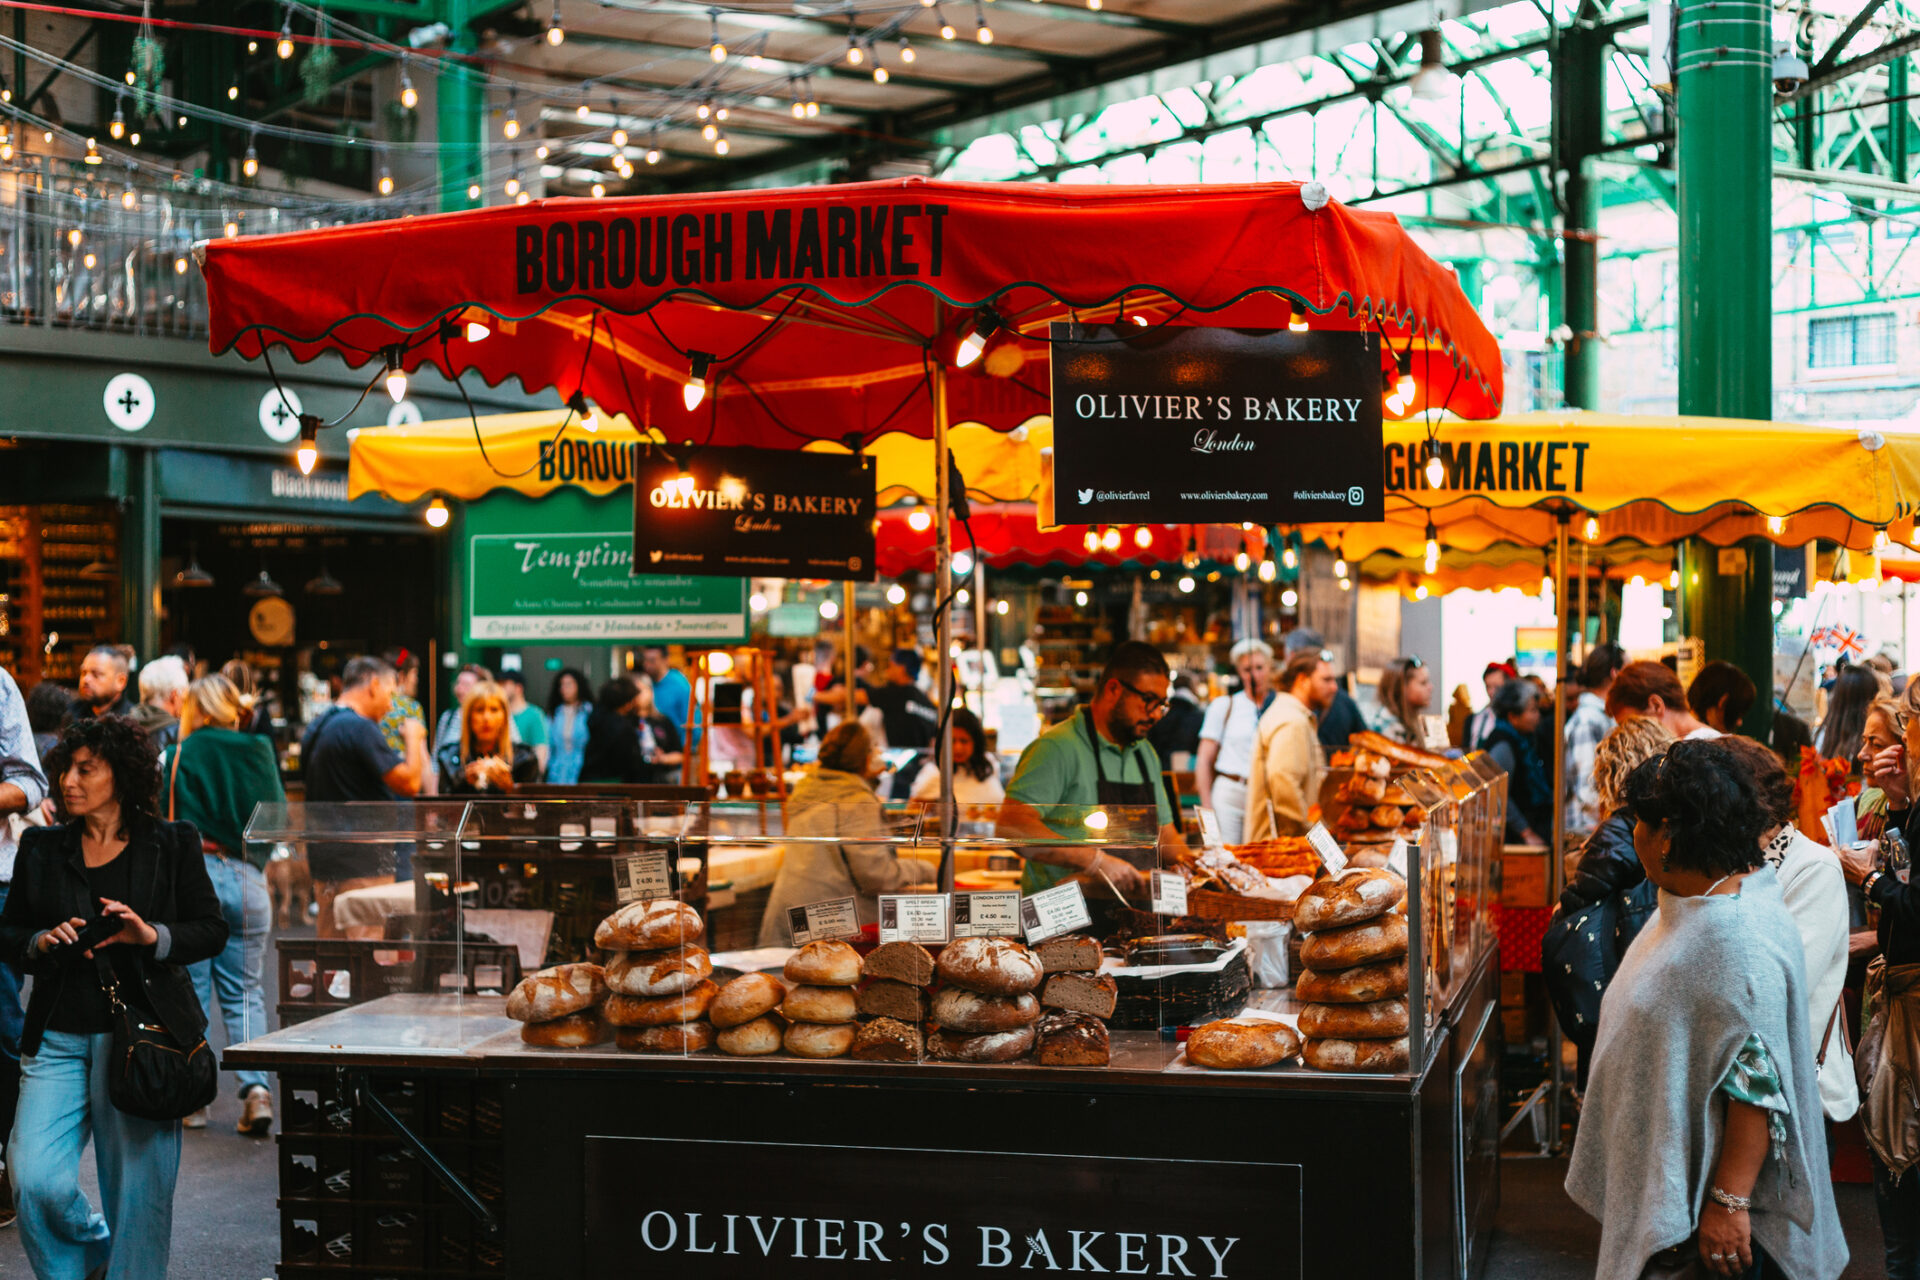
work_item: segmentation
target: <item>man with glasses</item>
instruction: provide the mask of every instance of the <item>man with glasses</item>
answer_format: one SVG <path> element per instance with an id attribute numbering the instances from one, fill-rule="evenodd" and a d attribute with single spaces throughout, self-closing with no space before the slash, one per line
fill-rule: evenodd
<path id="1" fill-rule="evenodd" d="M 1153 807 L 1156 813 L 1160 848 L 1184 859 L 1187 851 L 1161 782 L 1161 762 L 1146 735 L 1167 708 L 1170 673 L 1163 655 L 1144 642 L 1126 641 L 1115 646 L 1099 679 L 1093 699 L 1067 719 L 1043 732 L 1023 752 L 1001 813 L 998 829 L 1006 836 L 1044 841 L 1056 839 L 1082 840 L 1087 833 L 1077 816 L 1071 830 L 1061 829 L 1062 815 L 1048 812 L 1043 806 L 1072 806 L 1077 810 Z M 1040 844 L 1026 850 L 1022 891 L 1030 895 L 1074 877 L 1091 896 L 1141 896 L 1146 881 L 1141 872 L 1122 859 L 1081 846 Z"/>
<path id="2" fill-rule="evenodd" d="M 1307 812 L 1314 803 L 1325 763 L 1315 719 L 1333 705 L 1337 685 L 1330 651 L 1302 651 L 1291 656 L 1276 683 L 1277 694 L 1260 720 L 1247 797 L 1246 831 L 1248 840 L 1301 835 L 1307 830 Z"/>

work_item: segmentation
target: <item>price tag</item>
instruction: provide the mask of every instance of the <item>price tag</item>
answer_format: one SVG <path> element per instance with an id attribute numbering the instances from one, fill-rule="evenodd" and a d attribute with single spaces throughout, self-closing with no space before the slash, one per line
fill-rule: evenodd
<path id="1" fill-rule="evenodd" d="M 611 838 L 617 836 L 618 828 L 618 819 L 610 815 L 589 818 L 589 828 L 591 836 Z"/>
<path id="2" fill-rule="evenodd" d="M 1215 811 L 1207 807 L 1200 807 L 1197 812 L 1202 833 L 1203 846 L 1208 849 L 1224 849 L 1224 841 Z"/>
<path id="3" fill-rule="evenodd" d="M 634 854 L 612 858 L 616 899 L 620 904 L 672 895 L 671 862 L 669 851 L 663 848 L 642 850 Z"/>
<path id="4" fill-rule="evenodd" d="M 1025 898 L 1020 903 L 1020 918 L 1028 945 L 1034 944 L 1054 936 L 1091 926 L 1091 919 L 1081 887 L 1077 882 L 1070 881 Z"/>
<path id="5" fill-rule="evenodd" d="M 1153 871 L 1151 875 L 1151 909 L 1156 914 L 1176 916 L 1187 914 L 1187 879 L 1175 872 Z"/>
<path id="6" fill-rule="evenodd" d="M 976 892 L 953 893 L 952 934 L 953 938 L 976 937 L 1015 937 L 1021 932 L 1021 895 L 1018 891 Z"/>
<path id="7" fill-rule="evenodd" d="M 1397 874 L 1404 880 L 1408 878 L 1408 845 L 1404 839 L 1396 837 L 1391 848 L 1387 859 L 1389 868 Z"/>
<path id="8" fill-rule="evenodd" d="M 883 894 L 878 897 L 878 939 L 881 944 L 903 941 L 944 944 L 951 940 L 952 896 L 948 894 Z"/>
<path id="9" fill-rule="evenodd" d="M 1322 823 L 1316 822 L 1307 833 L 1308 841 L 1330 874 L 1337 876 L 1346 868 L 1347 858 L 1343 851 Z"/>
<path id="10" fill-rule="evenodd" d="M 813 941 L 857 936 L 861 931 L 857 913 L 856 897 L 848 896 L 788 908 L 792 946 L 801 947 Z"/>
<path id="11" fill-rule="evenodd" d="M 1446 717 L 1424 713 L 1420 718 L 1423 742 L 1427 750 L 1438 752 L 1445 752 L 1451 748 Z"/>
<path id="12" fill-rule="evenodd" d="M 562 837 L 576 837 L 585 835 L 585 829 L 580 823 L 560 823 L 557 833 Z M 570 841 L 563 839 L 559 846 L 562 852 L 572 852 L 580 849 L 580 842 L 576 840 Z"/>

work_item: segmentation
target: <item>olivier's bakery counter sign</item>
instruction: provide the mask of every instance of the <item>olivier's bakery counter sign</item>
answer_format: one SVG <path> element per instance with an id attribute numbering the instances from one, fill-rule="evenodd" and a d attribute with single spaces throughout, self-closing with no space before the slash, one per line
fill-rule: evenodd
<path id="1" fill-rule="evenodd" d="M 633 573 L 871 581 L 874 575 L 876 484 L 872 460 L 861 456 L 732 447 L 692 447 L 675 459 L 660 449 L 641 452 L 635 462 Z"/>
<path id="2" fill-rule="evenodd" d="M 1055 438 L 1056 519 L 1062 524 L 1161 522 L 1221 523 L 1248 520 L 1285 523 L 1384 520 L 1381 354 L 1377 334 L 1345 331 L 1275 332 L 1168 326 L 1146 332 L 1057 323 L 1052 326 L 1052 396 Z"/>

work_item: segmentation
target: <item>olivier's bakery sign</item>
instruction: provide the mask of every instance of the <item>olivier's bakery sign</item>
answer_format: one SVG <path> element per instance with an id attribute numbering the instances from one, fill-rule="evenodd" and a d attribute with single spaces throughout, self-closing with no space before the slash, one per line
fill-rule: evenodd
<path id="1" fill-rule="evenodd" d="M 1164 522 L 1220 523 L 1247 520 L 1288 523 L 1383 520 L 1381 358 L 1378 335 L 1349 331 L 1274 332 L 1169 326 L 1146 332 L 1055 323 L 1052 356 L 1056 517 L 1061 524 Z"/>
<path id="2" fill-rule="evenodd" d="M 874 575 L 875 475 L 872 460 L 861 456 L 731 447 L 697 447 L 682 452 L 679 461 L 658 449 L 642 451 L 634 460 L 633 573 L 852 580 L 871 580 Z"/>

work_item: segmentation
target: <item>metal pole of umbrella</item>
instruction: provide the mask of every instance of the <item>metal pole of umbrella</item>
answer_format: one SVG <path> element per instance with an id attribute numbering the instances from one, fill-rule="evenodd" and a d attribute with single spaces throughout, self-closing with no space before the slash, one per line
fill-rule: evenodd
<path id="1" fill-rule="evenodd" d="M 856 664 L 857 642 L 855 583 L 850 579 L 843 583 L 841 610 L 845 702 L 843 716 L 846 720 L 857 720 L 860 715 L 856 700 Z"/>
<path id="2" fill-rule="evenodd" d="M 935 745 L 940 773 L 941 854 L 938 879 L 939 891 L 952 892 L 954 872 L 953 823 L 953 775 L 951 711 L 954 699 L 953 618 L 951 604 L 937 613 L 937 698 L 943 729 Z M 951 466 L 948 435 L 948 406 L 945 364 L 937 358 L 932 363 L 931 378 L 934 436 L 934 463 L 936 470 L 936 514 L 935 603 L 944 600 L 952 589 Z M 946 308 L 938 310 L 943 330 Z"/>
<path id="3" fill-rule="evenodd" d="M 1579 623 L 1580 655 L 1583 661 L 1587 653 L 1588 589 L 1589 579 L 1589 545 L 1583 540 L 1581 544 L 1580 570 Z"/>
<path id="4" fill-rule="evenodd" d="M 975 622 L 976 674 L 977 690 L 976 713 L 984 723 L 986 712 L 986 673 L 990 649 L 986 643 L 988 610 L 985 589 L 984 564 L 982 557 L 976 556 L 974 560 L 972 590 Z"/>
<path id="5" fill-rule="evenodd" d="M 1554 717 L 1553 766 L 1550 773 L 1554 788 L 1552 834 L 1549 873 L 1550 905 L 1557 903 L 1563 887 L 1564 865 L 1566 788 L 1563 781 L 1565 765 L 1566 682 L 1568 678 L 1568 529 L 1569 513 L 1561 510 L 1556 522 L 1554 558 L 1556 625 L 1556 678 L 1554 690 Z M 1561 1029 L 1550 1011 L 1549 1053 L 1551 1086 L 1547 1106 L 1549 1145 L 1556 1154 L 1561 1148 L 1561 1107 L 1564 1078 Z"/>

